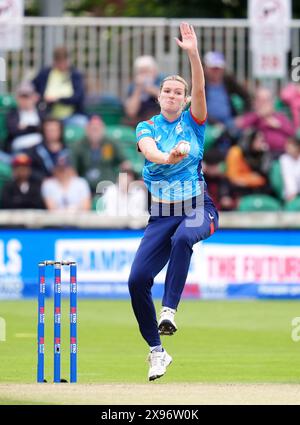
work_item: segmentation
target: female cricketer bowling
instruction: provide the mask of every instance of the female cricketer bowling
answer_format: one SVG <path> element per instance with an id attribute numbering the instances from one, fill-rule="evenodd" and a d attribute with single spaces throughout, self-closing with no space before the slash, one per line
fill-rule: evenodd
<path id="1" fill-rule="evenodd" d="M 161 113 L 144 122 L 139 123 L 136 130 L 138 147 L 145 157 L 145 165 L 143 171 L 144 182 L 151 195 L 150 217 L 144 235 L 133 262 L 128 282 L 132 305 L 142 335 L 150 347 L 149 361 L 150 365 L 148 377 L 151 382 L 165 374 L 168 365 L 172 362 L 172 358 L 162 347 L 160 335 L 172 335 L 177 329 L 174 318 L 187 277 L 194 244 L 209 237 L 218 228 L 218 213 L 211 199 L 206 192 L 206 186 L 201 169 L 201 161 L 203 157 L 205 121 L 207 116 L 204 75 L 198 51 L 196 34 L 192 26 L 186 23 L 180 24 L 181 40 L 176 38 L 177 45 L 187 52 L 191 68 L 192 81 L 191 102 L 190 108 L 186 108 L 188 100 L 188 86 L 185 80 L 179 76 L 169 76 L 162 81 L 158 100 L 160 105 Z M 169 262 L 167 270 L 161 311 L 158 323 L 152 298 L 151 289 L 155 277 L 163 268 Z"/>

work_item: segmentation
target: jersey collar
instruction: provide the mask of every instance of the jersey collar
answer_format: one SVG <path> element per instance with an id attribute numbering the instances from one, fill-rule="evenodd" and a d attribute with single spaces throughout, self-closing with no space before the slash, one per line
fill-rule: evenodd
<path id="1" fill-rule="evenodd" d="M 180 121 L 182 114 L 180 114 L 178 118 L 176 120 L 170 121 L 164 117 L 165 116 L 161 113 L 160 112 L 159 116 L 158 116 L 160 121 L 163 122 L 170 124 L 173 124 L 178 122 L 179 121 Z"/>

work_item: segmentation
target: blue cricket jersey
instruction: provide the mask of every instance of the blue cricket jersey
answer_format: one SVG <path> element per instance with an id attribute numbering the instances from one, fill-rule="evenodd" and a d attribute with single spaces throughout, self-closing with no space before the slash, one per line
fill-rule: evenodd
<path id="1" fill-rule="evenodd" d="M 143 176 L 145 184 L 152 195 L 162 200 L 171 201 L 182 201 L 201 194 L 201 186 L 198 182 L 204 180 L 201 167 L 201 163 L 203 158 L 204 142 L 205 122 L 198 122 L 192 115 L 190 109 L 181 113 L 177 120 L 170 122 L 161 114 L 152 117 L 150 120 L 141 122 L 137 125 L 136 129 L 137 143 L 144 137 L 150 137 L 154 139 L 159 150 L 163 152 L 169 152 L 181 141 L 186 141 L 190 143 L 190 151 L 187 157 L 177 164 L 156 164 L 145 159 L 145 164 L 143 170 Z"/>

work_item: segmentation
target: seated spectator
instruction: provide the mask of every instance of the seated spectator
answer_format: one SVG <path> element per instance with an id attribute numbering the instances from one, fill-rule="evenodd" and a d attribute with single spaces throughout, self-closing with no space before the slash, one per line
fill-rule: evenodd
<path id="1" fill-rule="evenodd" d="M 236 124 L 239 129 L 253 129 L 262 132 L 265 140 L 269 147 L 271 153 L 274 159 L 278 158 L 284 151 L 287 138 L 293 136 L 294 132 L 294 129 L 292 124 L 285 114 L 279 112 L 275 112 L 274 107 L 274 101 L 271 92 L 265 88 L 258 88 L 256 91 L 254 101 L 254 111 L 238 117 L 236 119 Z"/>
<path id="2" fill-rule="evenodd" d="M 120 173 L 116 184 L 112 184 L 106 188 L 102 197 L 101 202 L 103 206 L 101 213 L 113 216 L 138 216 L 147 213 L 147 193 L 143 184 L 142 181 L 137 180 L 137 176 L 128 163 L 124 163 L 120 168 Z"/>
<path id="3" fill-rule="evenodd" d="M 260 132 L 252 131 L 245 135 L 239 146 L 233 146 L 229 149 L 226 160 L 226 174 L 228 179 L 231 184 L 233 197 L 236 197 L 249 194 L 260 193 L 270 194 L 272 191 L 268 181 L 268 176 L 272 161 L 269 151 L 269 147 L 265 140 L 263 134 Z"/>
<path id="4" fill-rule="evenodd" d="M 300 135 L 299 133 L 294 137 L 288 139 L 286 146 L 285 152 L 279 159 L 282 176 L 283 180 L 284 188 L 284 198 L 287 202 L 293 200 L 296 196 L 300 195 Z"/>
<path id="5" fill-rule="evenodd" d="M 81 141 L 72 146 L 71 149 L 73 164 L 79 175 L 87 180 L 92 191 L 95 192 L 97 184 L 101 181 L 112 181 L 114 184 L 116 181 L 120 165 L 125 159 L 120 149 L 114 141 L 105 136 L 105 125 L 99 116 L 93 115 L 89 120 L 86 129 L 86 137 Z"/>
<path id="6" fill-rule="evenodd" d="M 224 157 L 222 152 L 215 148 L 212 148 L 205 152 L 204 158 L 202 162 L 202 168 L 205 178 L 205 180 L 209 189 L 209 194 L 213 200 L 218 210 L 229 211 L 235 209 L 236 205 L 235 201 L 231 195 L 230 190 L 230 185 L 226 176 L 225 171 L 225 164 Z"/>
<path id="7" fill-rule="evenodd" d="M 233 99 L 233 95 L 237 95 L 243 101 L 244 110 L 250 110 L 251 104 L 250 96 L 246 90 L 237 82 L 233 76 L 225 72 L 226 65 L 224 57 L 221 53 L 212 51 L 205 53 L 204 60 L 204 67 L 206 82 L 205 86 L 207 102 L 208 118 L 208 122 L 211 124 L 222 124 L 228 131 L 234 131 L 234 118 L 239 112 L 236 108 Z"/>
<path id="8" fill-rule="evenodd" d="M 296 129 L 300 128 L 300 84 L 292 83 L 291 83 L 282 89 L 281 96 L 280 94 L 281 99 L 289 108 L 292 116 L 293 122 L 295 129 Z"/>
<path id="9" fill-rule="evenodd" d="M 5 209 L 41 209 L 45 208 L 41 193 L 41 187 L 40 182 L 36 180 L 32 177 L 31 160 L 29 156 L 23 153 L 19 153 L 12 159 L 13 175 L 13 180 L 6 183 L 2 190 L 2 195 L 1 206 Z"/>
<path id="10" fill-rule="evenodd" d="M 42 129 L 43 141 L 38 145 L 32 148 L 27 150 L 26 153 L 31 157 L 32 161 L 33 174 L 37 178 L 41 180 L 52 175 L 53 170 L 57 155 L 65 148 L 63 140 L 63 125 L 59 120 L 49 117 L 43 121 L 42 125 Z"/>
<path id="11" fill-rule="evenodd" d="M 134 79 L 128 89 L 127 98 L 125 102 L 125 112 L 128 118 L 130 126 L 136 126 L 139 121 L 143 121 L 149 119 L 154 115 L 158 114 L 160 110 L 158 103 L 159 88 L 163 78 L 158 72 L 158 68 L 157 64 L 152 56 L 140 56 L 135 60 L 134 67 Z"/>
<path id="12" fill-rule="evenodd" d="M 79 211 L 90 210 L 91 206 L 91 196 L 89 187 L 85 179 L 78 177 L 74 169 L 71 165 L 67 150 L 61 152 L 57 157 L 53 171 L 53 177 L 45 180 L 42 184 L 42 195 L 48 210 L 54 210 Z"/>
<path id="13" fill-rule="evenodd" d="M 17 97 L 17 107 L 10 110 L 7 115 L 7 126 L 8 134 L 5 146 L 5 151 L 10 153 L 11 152 L 15 153 L 24 149 L 30 148 L 42 142 L 41 129 L 41 121 L 45 116 L 45 112 L 37 108 L 37 104 L 39 97 L 35 91 L 34 86 L 28 82 L 23 82 L 18 88 L 16 93 Z"/>
<path id="14" fill-rule="evenodd" d="M 82 75 L 75 68 L 71 66 L 68 53 L 65 47 L 58 47 L 54 50 L 53 59 L 53 66 L 42 69 L 34 79 L 33 83 L 48 113 L 67 124 L 74 124 L 82 126 L 86 125 L 87 119 L 83 112 L 84 92 L 84 84 Z"/>

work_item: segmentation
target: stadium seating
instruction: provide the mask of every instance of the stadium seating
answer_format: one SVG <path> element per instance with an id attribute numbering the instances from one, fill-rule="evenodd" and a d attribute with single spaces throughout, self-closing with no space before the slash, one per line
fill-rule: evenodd
<path id="1" fill-rule="evenodd" d="M 117 97 L 110 95 L 103 95 L 94 100 L 90 100 L 85 106 L 85 112 L 89 115 L 93 115 L 93 114 L 101 116 L 102 120 L 104 121 L 106 125 L 116 125 L 121 124 L 122 120 L 124 116 L 124 110 L 123 106 L 121 102 Z"/>
<path id="2" fill-rule="evenodd" d="M 4 113 L 0 112 L 0 149 L 2 149 L 4 144 L 4 142 L 7 136 L 6 118 L 6 113 Z"/>
<path id="3" fill-rule="evenodd" d="M 85 134 L 85 129 L 82 127 L 75 125 L 74 125 L 69 124 L 64 127 L 64 140 L 67 146 L 69 146 L 84 138 Z"/>
<path id="4" fill-rule="evenodd" d="M 245 111 L 245 105 L 244 101 L 240 96 L 236 94 L 232 94 L 231 96 L 231 100 L 235 110 L 238 115 L 243 114 Z"/>
<path id="5" fill-rule="evenodd" d="M 106 132 L 107 136 L 111 137 L 116 140 L 118 140 L 123 143 L 133 144 L 135 145 L 136 140 L 135 131 L 132 127 L 123 125 L 111 125 L 106 127 Z"/>
<path id="6" fill-rule="evenodd" d="M 282 176 L 281 171 L 280 164 L 278 160 L 273 161 L 273 162 L 269 172 L 269 182 L 277 197 L 282 200 L 284 195 L 284 188 Z"/>
<path id="7" fill-rule="evenodd" d="M 280 202 L 276 199 L 268 195 L 260 194 L 255 194 L 251 195 L 247 195 L 240 198 L 238 206 L 238 211 L 244 212 L 265 211 L 277 211 L 281 210 L 281 206 Z"/>
<path id="8" fill-rule="evenodd" d="M 0 181 L 5 181 L 11 178 L 12 174 L 12 171 L 11 166 L 1 161 L 0 162 Z"/>
<path id="9" fill-rule="evenodd" d="M 292 119 L 292 115 L 289 106 L 282 102 L 282 101 L 280 98 L 276 97 L 274 103 L 274 108 L 276 112 L 280 112 L 285 114 L 289 119 Z"/>
<path id="10" fill-rule="evenodd" d="M 130 160 L 132 164 L 135 171 L 140 174 L 142 170 L 144 163 L 144 159 L 142 155 L 137 151 L 135 130 L 129 126 L 120 125 L 112 126 L 106 126 L 106 132 L 107 136 L 115 140 L 118 144 L 122 150 L 123 154 L 126 159 Z"/>
<path id="11" fill-rule="evenodd" d="M 103 198 L 100 195 L 96 194 L 92 199 L 92 201 L 91 210 L 95 211 L 100 212 L 104 210 Z"/>
<path id="12" fill-rule="evenodd" d="M 11 166 L 0 161 L 0 208 L 1 206 L 1 200 L 2 188 L 7 181 L 11 179 L 12 175 L 12 171 Z"/>
<path id="13" fill-rule="evenodd" d="M 297 196 L 296 198 L 291 201 L 287 202 L 284 206 L 284 210 L 286 211 L 293 212 L 299 212 L 300 210 L 300 196 Z"/>
<path id="14" fill-rule="evenodd" d="M 15 97 L 9 94 L 3 94 L 1 95 L 0 96 L 0 149 L 2 148 L 5 138 L 6 140 L 7 135 L 6 120 L 6 116 L 9 110 L 14 107 L 16 106 L 16 102 Z"/>
<path id="15" fill-rule="evenodd" d="M 223 131 L 223 129 L 219 126 L 207 124 L 206 126 L 205 133 L 204 150 L 206 151 L 210 149 L 214 145 L 217 140 L 221 135 Z"/>
<path id="16" fill-rule="evenodd" d="M 10 109 L 16 106 L 16 100 L 14 96 L 10 94 L 3 94 L 1 95 L 0 96 L 0 111 L 4 111 L 3 110 L 7 112 Z"/>

